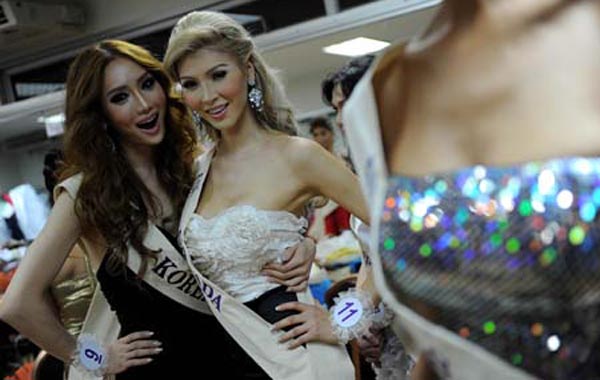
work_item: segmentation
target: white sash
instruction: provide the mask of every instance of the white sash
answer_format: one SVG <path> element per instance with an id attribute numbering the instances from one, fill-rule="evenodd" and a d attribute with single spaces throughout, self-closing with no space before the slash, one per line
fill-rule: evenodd
<path id="1" fill-rule="evenodd" d="M 120 325 L 115 313 L 111 309 L 101 290 L 99 285 L 97 285 L 81 331 L 81 333 L 86 333 L 94 335 L 104 346 L 106 346 L 117 340 L 120 332 Z M 70 367 L 68 373 L 67 380 L 89 380 L 92 376 L 74 367 Z M 114 379 L 113 375 L 103 377 L 105 380 Z"/>
<path id="2" fill-rule="evenodd" d="M 189 197 L 183 210 L 179 233 L 179 241 L 184 250 L 188 263 L 201 284 L 201 288 L 213 313 L 226 330 L 236 341 L 271 378 L 278 380 L 333 379 L 337 380 L 354 379 L 354 367 L 343 345 L 329 345 L 321 343 L 311 343 L 293 350 L 288 350 L 286 346 L 277 342 L 277 336 L 270 331 L 272 326 L 252 310 L 228 294 L 203 276 L 193 267 L 190 254 L 185 244 L 183 235 L 187 225 L 196 208 L 210 165 L 214 151 L 212 148 L 203 155 L 199 163 L 197 178 Z M 315 303 L 309 291 L 297 294 L 299 302 Z"/>
<path id="3" fill-rule="evenodd" d="M 144 242 L 145 246 L 151 249 L 161 249 L 156 262 L 144 275 L 143 280 L 155 289 L 171 299 L 192 309 L 210 315 L 211 311 L 204 300 L 204 296 L 198 285 L 195 276 L 189 271 L 189 267 L 183 258 L 156 226 L 150 225 Z M 94 335 L 105 347 L 119 338 L 120 325 L 115 314 L 111 309 L 98 284 L 96 288 L 82 328 L 81 333 L 88 333 Z M 141 264 L 141 258 L 134 249 L 130 248 L 128 267 L 137 274 Z M 90 375 L 82 373 L 71 367 L 68 378 L 70 380 L 90 380 Z M 113 378 L 106 375 L 105 379 Z"/>
<path id="4" fill-rule="evenodd" d="M 171 299 L 192 309 L 207 314 L 212 314 L 210 309 L 204 300 L 204 296 L 198 285 L 195 276 L 189 271 L 189 267 L 182 256 L 156 226 L 150 223 L 143 244 L 150 249 L 161 251 L 157 254 L 157 259 L 153 266 L 146 271 L 142 280 L 155 289 Z M 94 336 L 105 346 L 117 340 L 120 332 L 120 325 L 115 313 L 111 309 L 98 284 L 97 285 L 80 333 L 88 333 Z M 59 184 L 57 188 L 66 190 L 74 200 L 81 181 L 81 175 L 76 175 Z M 141 258 L 134 249 L 130 246 L 127 266 L 137 274 L 141 264 Z M 79 372 L 76 368 L 71 368 L 68 375 L 68 380 L 90 380 L 90 375 Z M 109 379 L 113 376 L 106 376 L 105 379 Z"/>
<path id="5" fill-rule="evenodd" d="M 205 314 L 212 314 L 211 310 L 208 306 L 198 283 L 195 277 L 190 271 L 190 269 L 186 261 L 183 257 L 163 234 L 155 225 L 150 224 L 144 241 L 144 245 L 149 248 L 155 250 L 161 249 L 156 262 L 144 275 L 143 280 L 155 289 L 173 300 L 192 309 Z M 141 258 L 131 247 L 128 259 L 128 267 L 132 270 L 137 273 L 141 265 Z"/>

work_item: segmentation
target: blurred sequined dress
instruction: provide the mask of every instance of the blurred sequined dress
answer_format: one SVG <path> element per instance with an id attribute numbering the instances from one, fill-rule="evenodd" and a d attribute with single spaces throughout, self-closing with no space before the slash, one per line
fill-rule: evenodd
<path id="1" fill-rule="evenodd" d="M 599 329 L 600 325 L 600 225 L 597 220 L 600 203 L 600 158 L 565 158 L 510 167 L 472 167 L 449 173 L 420 178 L 390 177 L 381 224 L 379 250 L 385 278 L 399 299 L 407 303 L 418 301 L 438 310 L 433 320 L 462 337 L 478 344 L 509 362 L 545 379 L 592 379 L 600 377 Z"/>
<path id="2" fill-rule="evenodd" d="M 397 176 L 389 174 L 383 142 L 378 105 L 373 82 L 376 75 L 383 75 L 376 62 L 355 88 L 345 105 L 343 118 L 350 149 L 371 213 L 370 245 L 376 285 L 384 300 L 396 313 L 393 327 L 410 354 L 426 356 L 442 379 L 465 380 L 498 379 L 507 380 L 555 379 L 588 380 L 600 379 L 600 215 L 600 157 L 557 157 L 544 161 L 494 167 L 476 166 L 422 176 Z M 387 51 L 379 61 L 383 67 L 402 54 L 402 46 L 398 45 Z M 434 146 L 423 146 L 423 155 L 440 154 Z M 543 143 L 543 135 L 532 144 Z"/>

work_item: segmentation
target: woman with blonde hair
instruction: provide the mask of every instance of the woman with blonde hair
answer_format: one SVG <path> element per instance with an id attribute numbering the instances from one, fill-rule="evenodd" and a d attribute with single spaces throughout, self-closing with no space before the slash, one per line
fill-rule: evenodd
<path id="1" fill-rule="evenodd" d="M 294 379 L 307 378 L 353 378 L 351 364 L 330 323 L 328 313 L 316 305 L 307 292 L 289 293 L 277 285 L 268 282 L 260 271 L 262 264 L 279 260 L 281 250 L 297 241 L 306 230 L 307 222 L 302 215 L 307 202 L 315 196 L 323 195 L 338 202 L 363 220 L 368 221 L 366 208 L 356 176 L 339 160 L 313 141 L 296 136 L 296 124 L 291 106 L 275 73 L 263 60 L 246 30 L 231 18 L 221 13 L 203 11 L 190 13 L 178 21 L 171 34 L 164 62 L 166 68 L 178 84 L 183 99 L 212 140 L 214 146 L 202 156 L 195 185 L 186 203 L 181 221 L 180 238 L 189 263 L 200 282 L 210 284 L 212 289 L 218 289 L 222 302 L 212 308 L 223 326 L 247 352 L 269 377 Z M 288 342 L 288 348 L 279 344 L 269 332 L 272 328 L 285 330 L 279 341 Z M 246 330 L 237 326 L 241 318 L 253 321 Z"/>

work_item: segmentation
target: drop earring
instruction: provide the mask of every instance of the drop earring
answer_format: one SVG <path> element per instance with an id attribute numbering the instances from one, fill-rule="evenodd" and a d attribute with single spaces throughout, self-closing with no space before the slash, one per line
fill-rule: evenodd
<path id="1" fill-rule="evenodd" d="M 252 109 L 259 113 L 262 113 L 264 109 L 263 91 L 258 87 L 254 81 L 247 82 L 249 87 L 248 96 L 248 100 L 250 105 Z"/>
<path id="2" fill-rule="evenodd" d="M 203 125 L 202 117 L 201 116 L 199 112 L 195 110 L 192 110 L 191 115 L 192 113 L 192 117 L 194 124 L 198 127 L 202 127 Z"/>

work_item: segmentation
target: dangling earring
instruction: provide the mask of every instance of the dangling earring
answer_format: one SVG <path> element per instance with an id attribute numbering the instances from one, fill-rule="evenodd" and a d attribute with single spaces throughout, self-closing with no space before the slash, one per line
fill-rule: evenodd
<path id="1" fill-rule="evenodd" d="M 106 146 L 109 151 L 113 153 L 117 150 L 116 149 L 115 143 L 113 139 L 108 133 L 108 126 L 106 122 L 105 121 L 102 125 L 102 129 L 106 132 Z"/>
<path id="2" fill-rule="evenodd" d="M 116 150 L 116 145 L 113 139 L 109 136 L 108 135 L 109 144 L 109 148 L 112 153 L 114 153 Z"/>
<path id="3" fill-rule="evenodd" d="M 253 80 L 247 83 L 249 88 L 248 95 L 248 100 L 250 105 L 252 109 L 259 113 L 262 113 L 264 109 L 263 92 L 256 84 Z"/>
<path id="4" fill-rule="evenodd" d="M 199 128 L 203 127 L 203 123 L 202 118 L 199 112 L 195 110 L 192 110 L 191 112 L 193 121 L 195 125 Z"/>
<path id="5" fill-rule="evenodd" d="M 198 111 L 192 110 L 191 112 L 194 125 L 197 127 L 200 141 L 204 142 L 205 141 L 210 140 L 210 136 L 209 135 L 207 126 L 203 121 L 202 117 Z"/>

